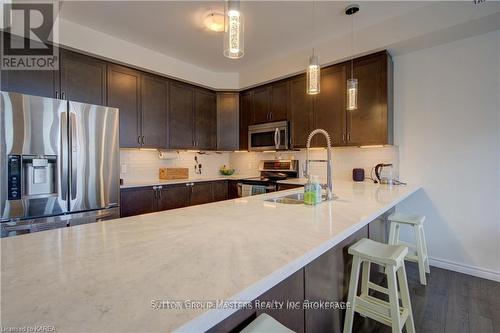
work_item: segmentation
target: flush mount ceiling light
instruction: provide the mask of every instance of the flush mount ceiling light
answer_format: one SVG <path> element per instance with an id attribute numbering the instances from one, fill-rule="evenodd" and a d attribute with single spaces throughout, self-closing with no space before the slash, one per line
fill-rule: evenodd
<path id="1" fill-rule="evenodd" d="M 240 5 L 239 1 L 229 0 L 225 2 L 225 13 L 224 17 L 225 21 L 224 28 L 224 46 L 223 55 L 231 59 L 237 59 L 243 57 L 244 53 L 244 42 L 243 33 L 244 27 L 243 20 L 243 16 L 240 10 Z"/>
<path id="2" fill-rule="evenodd" d="M 353 50 L 354 28 L 354 14 L 359 11 L 359 5 L 355 4 L 346 7 L 345 12 L 346 15 L 351 16 L 351 47 L 350 45 L 351 51 L 351 66 L 350 70 L 351 72 L 350 79 L 347 80 L 347 110 L 351 111 L 357 109 L 358 91 L 358 79 L 354 78 L 353 71 Z"/>
<path id="3" fill-rule="evenodd" d="M 306 72 L 306 93 L 312 95 L 318 94 L 320 91 L 320 67 L 319 58 L 315 51 L 314 47 L 312 50 L 312 54 L 309 59 L 309 63 Z M 315 7 L 315 1 L 313 1 L 312 6 L 312 13 L 311 17 L 312 21 L 312 36 L 314 39 L 315 25 L 314 19 Z"/>
<path id="4" fill-rule="evenodd" d="M 203 23 L 206 28 L 212 31 L 217 32 L 223 32 L 224 30 L 224 14 L 219 12 L 213 11 L 209 11 L 205 16 L 203 20 Z"/>

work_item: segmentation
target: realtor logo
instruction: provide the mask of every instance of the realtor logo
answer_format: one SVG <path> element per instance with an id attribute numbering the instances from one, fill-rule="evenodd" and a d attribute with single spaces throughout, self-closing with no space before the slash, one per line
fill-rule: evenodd
<path id="1" fill-rule="evenodd" d="M 3 24 L 2 28 L 6 33 L 2 33 L 1 48 L 1 62 L 0 66 L 2 70 L 57 70 L 59 65 L 56 50 L 53 46 L 53 43 L 57 42 L 58 32 L 55 19 L 58 12 L 58 2 L 35 3 L 23 2 L 21 3 L 3 3 L 2 7 L 3 15 Z"/>

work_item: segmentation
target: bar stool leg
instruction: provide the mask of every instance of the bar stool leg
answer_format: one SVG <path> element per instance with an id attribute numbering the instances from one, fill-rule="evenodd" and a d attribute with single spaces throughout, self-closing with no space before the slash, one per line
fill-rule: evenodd
<path id="1" fill-rule="evenodd" d="M 392 325 L 392 333 L 401 333 L 402 331 L 400 320 L 399 304 L 398 291 L 396 279 L 396 274 L 395 267 L 391 265 L 392 266 L 386 266 L 385 272 L 386 272 L 388 287 L 389 295 L 390 309 Z"/>
<path id="2" fill-rule="evenodd" d="M 362 275 L 361 294 L 364 295 L 368 295 L 369 293 L 369 289 L 368 285 L 370 276 L 370 262 L 368 261 L 364 261 L 363 264 Z"/>
<path id="3" fill-rule="evenodd" d="M 397 223 L 394 222 L 390 222 L 390 226 L 389 237 L 388 244 L 393 245 L 395 245 L 397 241 L 396 238 L 396 227 Z"/>
<path id="4" fill-rule="evenodd" d="M 422 285 L 426 285 L 426 266 L 424 258 L 424 247 L 423 243 L 421 230 L 420 226 L 415 226 L 414 229 L 415 229 L 415 233 L 417 252 L 418 267 L 419 269 L 420 282 Z"/>
<path id="5" fill-rule="evenodd" d="M 430 269 L 428 253 L 427 249 L 425 233 L 424 228 L 423 226 L 420 226 L 421 232 L 421 236 L 423 244 L 424 254 L 425 255 L 424 259 L 425 263 L 425 267 L 426 273 L 430 273 Z"/>
<path id="6" fill-rule="evenodd" d="M 407 278 L 404 263 L 397 271 L 398 280 L 400 288 L 401 299 L 403 308 L 408 309 L 408 317 L 405 324 L 407 333 L 415 333 L 415 330 L 413 317 L 411 303 L 407 281 Z"/>
<path id="7" fill-rule="evenodd" d="M 343 333 L 351 333 L 352 331 L 353 319 L 354 315 L 355 297 L 357 293 L 359 274 L 361 262 L 360 258 L 354 255 L 353 259 L 349 286 L 348 297 L 347 301 L 351 304 L 346 310 Z"/>

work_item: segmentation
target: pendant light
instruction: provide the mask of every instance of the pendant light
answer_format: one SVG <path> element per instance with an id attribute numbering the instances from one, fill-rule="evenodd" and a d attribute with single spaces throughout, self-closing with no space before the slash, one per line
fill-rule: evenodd
<path id="1" fill-rule="evenodd" d="M 237 59 L 243 57 L 244 53 L 244 42 L 243 33 L 244 27 L 243 22 L 243 18 L 242 14 L 240 10 L 240 5 L 239 1 L 227 0 L 225 3 L 225 12 L 224 19 L 225 23 L 224 28 L 224 46 L 223 55 L 231 59 Z"/>
<path id="2" fill-rule="evenodd" d="M 348 6 L 345 10 L 345 14 L 351 17 L 351 50 L 350 73 L 350 77 L 347 81 L 347 110 L 351 111 L 357 109 L 358 89 L 358 79 L 354 78 L 353 71 L 353 50 L 354 28 L 354 14 L 359 11 L 359 5 L 355 4 Z"/>
<path id="3" fill-rule="evenodd" d="M 312 54 L 309 59 L 309 62 L 306 73 L 306 93 L 312 95 L 320 93 L 320 69 L 319 58 L 315 51 L 314 47 L 312 50 Z M 314 19 L 315 7 L 315 1 L 313 0 L 312 11 L 312 16 L 311 14 L 312 22 L 312 35 L 314 39 L 315 25 Z"/>

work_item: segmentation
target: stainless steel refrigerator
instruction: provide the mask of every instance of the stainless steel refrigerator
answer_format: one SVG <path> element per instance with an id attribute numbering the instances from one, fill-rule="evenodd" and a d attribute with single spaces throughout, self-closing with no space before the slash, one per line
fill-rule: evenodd
<path id="1" fill-rule="evenodd" d="M 2 237 L 92 222 L 119 217 L 119 111 L 115 108 L 85 104 L 70 101 L 6 92 L 1 92 L 0 117 L 0 148 L 1 188 L 0 193 L 1 233 Z"/>

